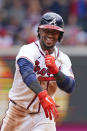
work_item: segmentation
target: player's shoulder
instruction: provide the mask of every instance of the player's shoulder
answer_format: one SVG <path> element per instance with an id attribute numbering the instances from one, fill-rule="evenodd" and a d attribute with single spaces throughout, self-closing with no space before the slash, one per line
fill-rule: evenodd
<path id="1" fill-rule="evenodd" d="M 59 52 L 59 57 L 62 61 L 64 63 L 71 63 L 71 61 L 68 55 L 62 51 L 60 49 Z"/>
<path id="2" fill-rule="evenodd" d="M 37 47 L 35 43 L 36 42 L 32 42 L 32 43 L 24 45 L 20 48 L 23 50 L 24 49 L 31 49 L 29 50 L 33 49 L 36 49 Z"/>
<path id="3" fill-rule="evenodd" d="M 25 58 L 31 59 L 35 59 L 37 57 L 38 53 L 38 49 L 35 43 L 35 42 L 25 45 L 23 45 L 20 49 L 16 57 L 16 61 L 17 60 L 22 57 Z"/>
<path id="4" fill-rule="evenodd" d="M 69 56 L 65 53 L 59 49 L 59 56 L 62 58 L 69 58 Z"/>

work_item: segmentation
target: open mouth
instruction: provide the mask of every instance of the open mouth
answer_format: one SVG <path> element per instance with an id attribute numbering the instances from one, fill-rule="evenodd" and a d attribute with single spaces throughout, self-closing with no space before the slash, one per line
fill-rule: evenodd
<path id="1" fill-rule="evenodd" d="M 46 37 L 46 43 L 50 45 L 52 45 L 54 43 L 54 39 L 52 38 Z"/>

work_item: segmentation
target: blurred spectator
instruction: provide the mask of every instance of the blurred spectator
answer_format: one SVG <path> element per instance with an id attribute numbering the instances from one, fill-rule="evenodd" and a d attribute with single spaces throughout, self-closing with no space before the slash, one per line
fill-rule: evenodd
<path id="1" fill-rule="evenodd" d="M 36 1 L 28 1 L 28 2 L 26 13 L 27 11 L 26 16 L 22 24 L 23 29 L 19 32 L 18 39 L 18 41 L 22 40 L 24 44 L 25 42 L 27 44 L 33 42 L 36 40 L 36 28 L 35 27 L 39 22 L 41 15 L 41 11 L 40 4 L 38 0 L 34 0 Z"/>
<path id="2" fill-rule="evenodd" d="M 4 0 L 0 0 L 0 9 L 3 8 L 4 4 Z"/>
<path id="3" fill-rule="evenodd" d="M 42 15 L 44 12 L 51 11 L 50 8 L 52 4 L 53 6 L 53 2 L 55 2 L 55 0 L 45 0 L 47 1 L 43 0 L 39 0 L 40 2 L 40 3 L 42 10 Z M 55 8 L 56 8 L 56 7 L 55 6 Z"/>
<path id="4" fill-rule="evenodd" d="M 79 18 L 82 18 L 86 16 L 87 14 L 87 0 L 78 0 L 78 12 Z"/>
<path id="5" fill-rule="evenodd" d="M 0 9 L 0 26 L 1 28 L 6 25 L 7 13 L 5 9 Z"/>
<path id="6" fill-rule="evenodd" d="M 10 33 L 13 38 L 14 42 L 13 44 L 16 45 L 16 43 L 17 45 L 16 40 L 18 36 L 18 34 L 22 28 L 22 26 L 18 24 L 18 22 L 14 17 L 12 18 L 11 18 L 8 25 L 7 24 L 7 29 L 9 33 Z"/>
<path id="7" fill-rule="evenodd" d="M 83 29 L 83 30 L 87 32 L 87 0 L 79 0 L 78 3 L 78 8 L 79 20 L 79 24 Z"/>
<path id="8" fill-rule="evenodd" d="M 0 28 L 2 28 L 6 29 L 13 42 L 14 43 L 10 45 L 22 44 L 31 43 L 29 42 L 35 41 L 37 33 L 37 26 L 41 16 L 44 12 L 51 11 L 58 13 L 63 17 L 65 26 L 65 30 L 63 44 L 66 45 L 87 45 L 87 41 L 85 38 L 87 30 L 87 0 L 45 0 L 11 0 L 0 0 Z M 83 39 L 79 36 L 81 36 L 82 33 Z"/>
<path id="9" fill-rule="evenodd" d="M 87 45 L 87 32 L 86 32 L 82 30 L 80 30 L 77 35 L 77 45 L 81 46 L 85 45 L 83 46 Z"/>
<path id="10" fill-rule="evenodd" d="M 74 46 L 77 45 L 76 38 L 77 35 L 79 31 L 79 27 L 77 25 L 77 20 L 78 20 L 76 15 L 72 14 L 73 15 L 69 15 L 68 20 L 68 25 L 66 25 L 64 30 L 65 30 L 63 44 L 66 45 L 70 45 Z"/>
<path id="11" fill-rule="evenodd" d="M 78 18 L 78 0 L 72 0 L 70 1 L 69 10 L 69 15 L 77 16 Z"/>
<path id="12" fill-rule="evenodd" d="M 24 24 L 31 24 L 33 26 L 39 22 L 41 15 L 41 11 L 40 4 L 38 0 L 33 1 L 29 0 L 31 1 L 28 1 L 28 6 L 27 4 L 28 7 L 26 11 L 26 17 L 24 21 Z"/>
<path id="13" fill-rule="evenodd" d="M 2 28 L 1 30 L 0 28 L 0 47 L 9 47 L 13 45 L 13 41 L 12 37 L 11 37 L 6 29 Z"/>
<path id="14" fill-rule="evenodd" d="M 87 31 L 87 21 L 86 23 L 87 19 L 87 0 L 71 0 L 69 8 L 70 10 L 69 11 L 69 15 L 73 15 L 77 17 L 79 26 L 80 26 L 84 29 L 83 30 Z"/>
<path id="15" fill-rule="evenodd" d="M 70 1 L 68 0 L 56 0 L 59 1 L 60 8 L 59 13 L 63 18 L 65 24 L 67 24 L 68 17 L 69 13 L 69 5 Z"/>
<path id="16" fill-rule="evenodd" d="M 30 25 L 28 25 L 23 28 L 25 29 L 22 29 L 19 33 L 18 37 L 17 38 L 17 42 L 21 43 L 22 44 L 28 44 L 35 41 L 36 39 L 36 34 L 33 30 L 33 27 Z"/>
<path id="17" fill-rule="evenodd" d="M 21 0 L 13 0 L 13 6 L 10 8 L 8 14 L 9 12 L 9 18 L 12 19 L 14 18 L 18 23 L 18 25 L 22 24 L 22 22 L 24 19 L 25 15 L 25 11 L 22 5 L 22 4 Z"/>
<path id="18" fill-rule="evenodd" d="M 78 26 L 78 17 L 77 16 L 72 14 L 72 16 L 71 14 L 68 18 L 68 24 L 69 25 L 65 26 L 65 30 L 64 37 L 63 45 L 67 45 L 76 46 L 77 45 L 82 46 L 86 45 L 87 41 L 87 33 L 81 28 L 83 27 Z"/>
<path id="19" fill-rule="evenodd" d="M 49 6 L 49 10 L 53 12 L 61 14 L 60 13 L 60 5 L 58 0 L 53 0 L 53 2 L 51 2 Z"/>
<path id="20" fill-rule="evenodd" d="M 9 9 L 12 7 L 13 0 L 0 0 L 3 1 L 3 8 L 8 10 Z"/>

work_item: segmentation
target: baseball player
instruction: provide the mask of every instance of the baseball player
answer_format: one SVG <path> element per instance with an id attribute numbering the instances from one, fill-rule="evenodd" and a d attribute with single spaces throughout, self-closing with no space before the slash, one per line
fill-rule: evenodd
<path id="1" fill-rule="evenodd" d="M 16 69 L 14 78 L 13 85 L 9 93 L 10 102 L 4 119 L 3 119 L 1 131 L 50 131 L 56 131 L 55 121 L 54 120 L 58 115 L 58 111 L 55 104 L 54 99 L 55 92 L 56 92 L 58 88 L 68 93 L 71 93 L 74 87 L 75 83 L 74 76 L 71 67 L 71 62 L 68 56 L 62 52 L 56 47 L 56 43 L 61 41 L 64 33 L 64 23 L 62 17 L 58 14 L 50 12 L 43 14 L 40 23 L 38 27 L 38 37 L 39 39 L 31 44 L 25 45 L 22 46 L 16 58 Z"/>

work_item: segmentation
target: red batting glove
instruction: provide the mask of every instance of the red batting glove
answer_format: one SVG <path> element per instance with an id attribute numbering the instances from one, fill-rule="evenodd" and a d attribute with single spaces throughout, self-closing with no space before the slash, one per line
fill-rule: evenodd
<path id="1" fill-rule="evenodd" d="M 55 59 L 54 56 L 49 55 L 48 51 L 46 51 L 45 62 L 47 68 L 48 66 L 49 71 L 53 74 L 57 74 L 59 71 L 59 70 L 55 63 Z"/>
<path id="2" fill-rule="evenodd" d="M 50 120 L 52 120 L 52 113 L 55 118 L 58 117 L 58 112 L 56 108 L 55 102 L 53 100 L 48 94 L 46 90 L 42 91 L 38 94 L 38 95 L 40 102 L 44 110 L 46 117 L 47 119 L 49 117 Z"/>

